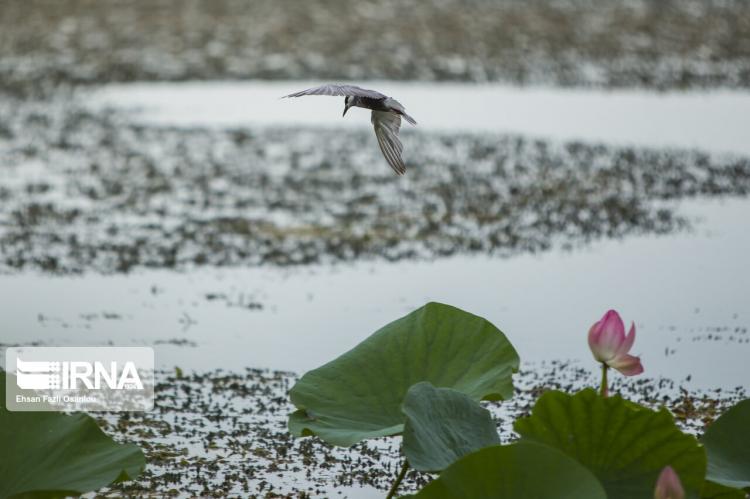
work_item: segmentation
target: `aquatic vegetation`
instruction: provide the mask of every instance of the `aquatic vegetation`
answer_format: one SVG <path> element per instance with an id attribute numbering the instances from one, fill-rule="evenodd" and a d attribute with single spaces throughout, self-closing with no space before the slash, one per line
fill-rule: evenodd
<path id="1" fill-rule="evenodd" d="M 315 435 L 334 445 L 350 446 L 364 439 L 402 433 L 406 418 L 401 409 L 410 387 L 426 380 L 436 386 L 453 388 L 474 400 L 503 400 L 513 396 L 512 374 L 518 369 L 519 357 L 503 333 L 486 320 L 453 307 L 437 303 L 429 303 L 423 307 L 383 327 L 350 351 L 321 367 L 306 373 L 289 392 L 290 401 L 299 409 L 289 417 L 289 428 L 296 436 Z"/>
<path id="2" fill-rule="evenodd" d="M 532 410 L 531 416 L 516 421 L 515 428 L 523 440 L 528 440 L 554 447 L 575 459 L 595 474 L 605 489 L 610 499 L 631 499 L 635 497 L 649 497 L 653 492 L 657 477 L 665 466 L 672 466 L 680 475 L 688 491 L 698 495 L 703 484 L 706 467 L 706 455 L 695 437 L 685 434 L 676 426 L 673 416 L 665 409 L 655 411 L 632 403 L 619 396 L 601 397 L 591 388 L 572 395 L 558 391 L 548 391 L 540 397 Z"/>
<path id="3" fill-rule="evenodd" d="M 708 455 L 708 462 L 707 479 L 727 487 L 742 488 L 750 488 L 750 400 L 745 400 L 735 405 L 708 427 L 702 439 Z"/>
<path id="4" fill-rule="evenodd" d="M 464 455 L 485 447 L 501 443 L 495 424 L 489 411 L 461 392 L 448 388 L 437 388 L 428 382 L 421 382 L 411 386 L 404 399 L 402 410 L 406 418 L 403 433 L 403 449 L 405 457 L 411 467 L 420 471 L 439 472 Z"/>
<path id="5" fill-rule="evenodd" d="M 593 474 L 573 459 L 550 447 L 527 442 L 519 442 L 511 445 L 488 447 L 471 454 L 456 462 L 414 496 L 407 496 L 422 499 L 463 499 L 469 497 L 490 497 L 536 499 L 607 499 L 606 493 Z"/>
<path id="6" fill-rule="evenodd" d="M 499 1 L 414 3 L 399 9 L 389 0 L 366 2 L 277 0 L 189 2 L 170 0 L 95 2 L 88 0 L 4 0 L 0 9 L 0 273 L 88 274 L 221 266 L 284 266 L 369 260 L 434 259 L 461 253 L 508 256 L 581 246 L 597 240 L 647 234 L 668 234 L 691 227 L 680 200 L 750 194 L 750 158 L 714 156 L 697 151 L 554 142 L 528 137 L 450 133 L 413 137 L 414 152 L 425 164 L 399 184 L 371 167 L 379 152 L 359 154 L 370 133 L 317 129 L 182 129 L 134 124 L 124 113 L 85 111 L 92 86 L 109 82 L 264 78 L 503 82 L 577 86 L 675 88 L 750 87 L 750 3 L 739 0 Z M 490 363 L 447 346 L 432 365 L 432 344 L 403 348 L 401 335 L 414 335 L 415 321 L 388 335 L 384 356 L 361 355 L 349 369 L 324 371 L 339 378 L 308 378 L 300 387 L 299 430 L 331 439 L 360 439 L 354 448 L 333 446 L 320 438 L 294 438 L 283 423 L 293 408 L 286 395 L 297 374 L 261 371 L 189 373 L 189 365 L 161 378 L 159 412 L 91 417 L 51 415 L 46 453 L 29 454 L 21 469 L 6 465 L 26 453 L 14 445 L 27 429 L 38 429 L 36 416 L 25 414 L 21 428 L 14 414 L 0 412 L 0 493 L 40 496 L 96 489 L 105 497 L 335 495 L 351 485 L 384 488 L 400 447 L 405 463 L 391 489 L 429 497 L 602 498 L 631 486 L 650 499 L 668 469 L 689 497 L 744 498 L 748 485 L 748 404 L 744 401 L 716 420 L 736 394 L 732 389 L 675 399 L 680 380 L 618 378 L 601 386 L 619 395 L 603 398 L 591 389 L 577 392 L 588 379 L 575 364 L 557 359 L 514 376 L 518 355 L 495 356 L 497 329 L 476 319 L 455 322 L 454 333 L 480 323 L 481 340 L 467 344 Z M 666 440 L 643 473 L 614 458 L 610 469 L 585 452 L 601 451 L 597 429 L 610 428 L 613 448 L 641 419 L 656 422 Z M 78 458 L 57 462 L 44 475 L 36 468 L 56 456 L 60 435 L 66 449 L 79 448 L 72 428 L 89 429 L 112 454 L 94 453 L 80 472 Z M 273 301 L 246 300 L 221 288 L 204 297 L 233 307 L 277 309 Z M 725 322 L 694 325 L 711 341 L 735 341 Z M 150 464 L 141 474 L 143 455 L 130 446 L 116 446 L 96 426 L 141 446 Z M 602 369 L 638 370 L 626 348 Z M 154 343 L 204 346 L 199 338 L 168 335 Z M 687 463 L 676 463 L 664 449 L 684 444 Z M 558 402 L 591 424 L 583 429 L 559 410 Z M 51 330 L 63 325 L 43 309 L 38 320 Z M 676 426 L 689 433 L 709 428 L 699 443 L 674 432 Z M 510 424 L 519 417 L 527 433 L 515 443 Z M 27 495 L 18 479 L 51 489 Z M 99 489 L 101 484 L 138 475 L 139 479 Z M 191 328 L 197 315 L 184 313 L 179 323 Z M 701 485 L 698 461 L 703 450 L 706 471 Z M 669 405 L 677 419 L 670 424 L 661 405 Z M 52 482 L 52 470 L 76 483 Z M 631 444 L 615 457 L 636 454 L 640 450 Z M 93 327 L 96 341 L 113 340 Z M 616 432 L 614 415 L 629 422 Z M 62 331 L 59 339 L 71 342 L 76 336 Z M 617 481 L 607 474 L 617 472 L 629 478 Z M 426 320 L 423 340 L 435 325 Z M 358 403 L 354 421 L 345 421 Z"/>
<path id="7" fill-rule="evenodd" d="M 249 3 L 226 0 L 184 3 L 177 0 L 136 0 L 123 3 L 93 2 L 85 0 L 4 0 L 0 22 L 0 88 L 18 92 L 40 92 L 61 84 L 94 84 L 113 81 L 239 79 L 396 79 L 405 80 L 504 81 L 523 84 L 672 88 L 721 86 L 747 88 L 750 83 L 748 52 L 750 8 L 741 0 L 689 0 L 666 2 L 656 0 L 605 2 L 543 0 L 534 2 L 499 1 L 466 2 L 447 0 L 438 3 L 408 2 L 398 7 L 386 0 L 361 3 L 338 0 L 310 0 L 302 10 L 294 0 L 259 0 Z M 179 22 L 170 22 L 179 11 Z"/>
<path id="8" fill-rule="evenodd" d="M 56 412 L 10 412 L 5 407 L 5 393 L 6 373 L 0 370 L 0 443 L 2 447 L 0 454 L 0 499 L 19 497 L 50 498 L 78 495 L 115 483 L 135 479 L 145 467 L 145 457 L 137 446 L 130 444 L 118 444 L 103 432 L 94 419 L 82 413 L 67 415 Z"/>
<path id="9" fill-rule="evenodd" d="M 671 234 L 694 226 L 677 201 L 746 195 L 750 190 L 750 158 L 717 156 L 696 151 L 618 147 L 574 142 L 563 143 L 509 135 L 419 133 L 409 137 L 410 148 L 426 167 L 411 170 L 408 182 L 398 182 L 390 171 L 371 167 L 382 160 L 369 131 L 312 129 L 283 129 L 245 128 L 233 130 L 168 128 L 133 124 L 127 113 L 86 111 L 80 102 L 5 102 L 0 98 L 0 109 L 8 136 L 0 136 L 0 153 L 4 156 L 0 211 L 0 273 L 36 269 L 55 274 L 130 272 L 142 268 L 183 269 L 199 266 L 289 266 L 369 260 L 435 259 L 458 254 L 485 254 L 501 257 L 581 247 L 603 239 L 618 239 L 641 234 Z"/>
<path id="10" fill-rule="evenodd" d="M 514 427 L 520 441 L 503 446 L 489 412 L 479 404 L 481 400 L 508 399 L 512 373 L 517 370 L 518 358 L 504 334 L 487 321 L 456 308 L 431 303 L 384 327 L 346 354 L 304 375 L 289 393 L 298 410 L 289 416 L 289 430 L 296 436 L 316 435 L 334 445 L 349 446 L 366 438 L 402 434 L 403 464 L 387 496 L 394 497 L 409 468 L 440 474 L 414 497 L 479 497 L 490 493 L 492 497 L 567 497 L 625 499 L 654 497 L 661 499 L 744 497 L 742 488 L 750 489 L 748 470 L 750 427 L 750 399 L 739 403 L 710 426 L 702 446 L 695 436 L 683 432 L 667 408 L 654 410 L 616 395 L 608 397 L 605 375 L 600 393 L 590 387 L 572 394 L 552 389 L 540 395 L 529 415 L 515 420 Z M 630 376 L 643 371 L 639 358 L 628 355 L 635 339 L 635 327 L 626 336 L 621 317 L 611 309 L 590 329 L 589 346 L 605 372 L 611 366 Z"/>

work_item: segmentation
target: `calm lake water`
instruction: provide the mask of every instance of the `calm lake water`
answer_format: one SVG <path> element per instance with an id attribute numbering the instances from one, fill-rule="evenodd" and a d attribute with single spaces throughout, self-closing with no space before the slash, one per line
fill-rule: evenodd
<path id="1" fill-rule="evenodd" d="M 598 141 L 613 144 L 665 147 L 696 148 L 708 151 L 750 154 L 750 92 L 723 90 L 655 93 L 643 90 L 601 90 L 519 87 L 491 84 L 486 85 L 388 82 L 375 81 L 357 84 L 396 97 L 418 121 L 417 131 L 505 132 L 564 140 Z M 88 97 L 94 106 L 108 105 L 139 110 L 134 119 L 148 123 L 185 126 L 245 126 L 249 125 L 350 127 L 355 126 L 370 127 L 369 110 L 353 109 L 342 119 L 343 97 L 315 96 L 281 100 L 281 96 L 316 85 L 322 82 L 285 82 L 146 83 L 108 86 Z"/>
<path id="2" fill-rule="evenodd" d="M 386 323 L 432 300 L 449 303 L 486 317 L 506 333 L 526 362 L 550 359 L 581 359 L 582 365 L 592 364 L 585 337 L 589 327 L 609 306 L 619 310 L 627 322 L 635 321 L 638 335 L 634 351 L 642 356 L 648 374 L 680 379 L 692 375 L 692 383 L 702 387 L 750 385 L 747 359 L 750 354 L 750 267 L 745 263 L 750 249 L 750 203 L 746 199 L 721 202 L 701 202 L 683 206 L 686 213 L 702 218 L 695 232 L 663 237 L 632 237 L 625 241 L 606 241 L 576 252 L 558 252 L 502 259 L 487 257 L 456 257 L 429 262 L 366 263 L 287 270 L 261 268 L 199 269 L 182 273 L 151 271 L 130 275 L 51 278 L 45 275 L 27 274 L 4 277 L 0 297 L 5 306 L 6 342 L 25 342 L 32 340 L 70 345 L 111 342 L 130 345 L 157 344 L 157 360 L 163 367 L 244 369 L 247 365 L 300 372 L 318 366 L 353 346 Z"/>
<path id="3" fill-rule="evenodd" d="M 505 332 L 526 362 L 570 358 L 594 369 L 586 341 L 587 328 L 609 308 L 619 309 L 626 322 L 635 321 L 638 337 L 633 351 L 642 356 L 647 375 L 683 380 L 690 376 L 692 387 L 750 387 L 750 264 L 750 201 L 746 198 L 676 201 L 678 212 L 693 222 L 693 230 L 665 236 L 639 236 L 596 242 L 580 249 L 510 257 L 458 256 L 432 261 L 371 262 L 291 268 L 201 268 L 180 272 L 156 270 L 109 276 L 92 273 L 74 277 L 54 277 L 29 271 L 1 277 L 5 343 L 156 345 L 159 366 L 203 370 L 219 367 L 236 371 L 249 366 L 304 372 L 343 353 L 383 325 L 432 300 L 450 303 L 489 319 Z M 555 139 L 699 149 L 719 154 L 750 154 L 747 122 L 750 115 L 750 94 L 737 92 L 671 93 L 575 91 L 494 86 L 400 84 L 375 81 L 364 85 L 396 96 L 421 123 L 417 131 L 505 131 Z M 134 121 L 169 126 L 369 126 L 364 111 L 341 120 L 342 98 L 315 97 L 280 101 L 278 96 L 310 85 L 292 82 L 252 83 L 114 85 L 95 92 L 91 104 L 131 110 Z"/>

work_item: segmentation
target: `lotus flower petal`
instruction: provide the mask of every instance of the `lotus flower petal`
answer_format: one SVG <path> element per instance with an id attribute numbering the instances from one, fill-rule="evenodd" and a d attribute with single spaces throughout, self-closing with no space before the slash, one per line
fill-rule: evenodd
<path id="1" fill-rule="evenodd" d="M 611 367 L 617 370 L 626 376 L 631 376 L 641 374 L 644 370 L 639 357 L 628 355 L 622 355 L 624 356 L 619 356 L 607 363 Z"/>
<path id="2" fill-rule="evenodd" d="M 632 323 L 628 333 L 625 337 L 623 342 L 619 346 L 617 351 L 617 355 L 623 355 L 628 353 L 632 347 L 634 343 L 636 334 L 635 329 L 634 323 Z"/>
<path id="3" fill-rule="evenodd" d="M 589 345 L 595 358 L 602 362 L 606 362 L 612 359 L 617 355 L 618 351 L 625 340 L 625 334 L 624 325 L 618 313 L 613 310 L 609 310 L 602 319 L 593 325 L 589 332 Z"/>
<path id="4" fill-rule="evenodd" d="M 626 376 L 641 374 L 644 370 L 639 357 L 628 354 L 635 341 L 636 333 L 635 326 L 633 322 L 626 336 L 624 324 L 619 314 L 613 310 L 608 310 L 603 317 L 590 328 L 588 336 L 589 345 L 595 359 L 619 371 Z"/>

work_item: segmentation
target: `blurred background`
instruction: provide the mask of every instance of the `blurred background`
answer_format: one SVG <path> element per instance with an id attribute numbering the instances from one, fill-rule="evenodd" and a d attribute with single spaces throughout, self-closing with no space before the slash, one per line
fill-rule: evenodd
<path id="1" fill-rule="evenodd" d="M 109 1 L 81 0 L 43 1 L 3 0 L 1 16 L 2 86 L 23 93 L 62 84 L 94 84 L 129 81 L 231 79 L 315 79 L 504 82 L 519 84 L 551 84 L 567 86 L 646 87 L 657 89 L 723 87 L 746 88 L 750 80 L 749 55 L 750 6 L 745 2 L 710 0 L 534 1 L 448 0 L 426 2 L 311 0 L 303 5 L 291 0 L 199 0 Z"/>
<path id="2" fill-rule="evenodd" d="M 656 398 L 679 390 L 743 390 L 750 385 L 750 293 L 750 3 L 740 0 L 537 0 L 346 1 L 342 0 L 0 0 L 0 301 L 3 305 L 0 345 L 153 345 L 160 367 L 194 372 L 210 381 L 219 367 L 235 373 L 252 368 L 288 371 L 291 379 L 347 350 L 381 326 L 430 300 L 444 301 L 489 318 L 510 337 L 524 361 L 523 379 L 535 390 L 562 373 L 579 383 L 594 371 L 584 335 L 607 308 L 616 308 L 639 329 L 634 352 L 641 354 Z M 343 98 L 278 99 L 283 95 L 326 82 L 349 82 L 394 96 L 420 124 L 402 128 L 407 176 L 396 178 L 382 157 L 363 109 L 342 116 Z M 277 404 L 271 412 L 283 437 L 284 387 L 276 377 Z M 288 473 L 273 486 L 287 492 L 299 486 L 298 476 Z M 206 458 L 197 442 L 189 460 Z M 378 485 L 378 479 L 361 475 L 362 483 Z M 162 490 L 152 481 L 143 490 Z"/>

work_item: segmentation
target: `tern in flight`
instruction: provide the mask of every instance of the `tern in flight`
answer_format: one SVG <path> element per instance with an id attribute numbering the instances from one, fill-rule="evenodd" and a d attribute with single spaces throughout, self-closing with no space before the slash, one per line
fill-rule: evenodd
<path id="1" fill-rule="evenodd" d="M 398 135 L 400 128 L 402 115 L 411 125 L 417 125 L 416 121 L 405 112 L 404 106 L 394 99 L 374 90 L 365 89 L 352 85 L 327 84 L 287 95 L 283 98 L 311 95 L 345 96 L 345 108 L 342 116 L 345 116 L 348 109 L 355 106 L 372 110 L 371 120 L 381 150 L 385 158 L 396 174 L 402 175 L 407 171 L 401 156 L 403 147 Z"/>

